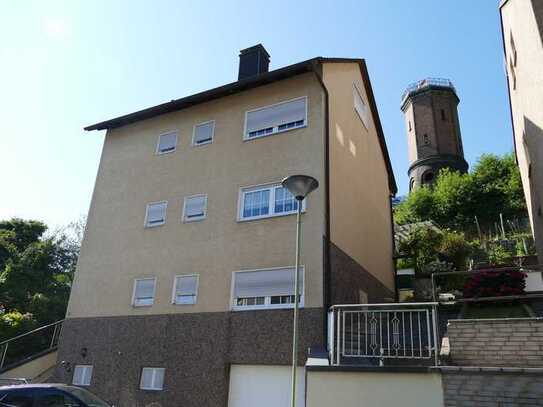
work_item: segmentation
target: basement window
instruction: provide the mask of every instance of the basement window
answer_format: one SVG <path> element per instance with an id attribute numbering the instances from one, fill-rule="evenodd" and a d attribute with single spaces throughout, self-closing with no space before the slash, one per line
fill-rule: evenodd
<path id="1" fill-rule="evenodd" d="M 240 201 L 239 220 L 251 220 L 277 216 L 281 216 L 296 213 L 298 206 L 298 202 L 290 192 L 279 184 L 273 184 L 266 186 L 261 186 L 245 188 L 241 188 Z M 305 199 L 302 203 L 302 210 L 305 210 Z"/>
<path id="2" fill-rule="evenodd" d="M 262 137 L 306 126 L 307 124 L 307 96 L 289 101 L 283 102 L 268 106 L 246 112 L 245 121 L 245 125 L 244 140 L 248 140 Z"/>
<path id="3" fill-rule="evenodd" d="M 72 384 L 79 386 L 90 386 L 91 382 L 93 367 L 92 365 L 75 365 L 73 375 Z"/>
<path id="4" fill-rule="evenodd" d="M 168 153 L 175 151 L 177 143 L 177 132 L 168 133 L 159 135 L 157 144 L 156 153 L 160 155 Z"/>
<path id="5" fill-rule="evenodd" d="M 209 144 L 213 142 L 214 131 L 215 123 L 214 121 L 209 121 L 204 123 L 198 124 L 194 126 L 193 137 L 193 145 L 195 146 Z"/>
<path id="6" fill-rule="evenodd" d="M 163 390 L 164 376 L 165 370 L 164 368 L 144 367 L 141 374 L 140 389 L 144 390 L 148 390 L 157 391 Z"/>
<path id="7" fill-rule="evenodd" d="M 353 85 L 354 108 L 366 129 L 370 128 L 369 127 L 369 110 L 361 95 L 361 93 L 358 89 L 356 85 Z"/>
<path id="8" fill-rule="evenodd" d="M 237 310 L 262 309 L 292 308 L 295 300 L 295 292 L 294 288 L 295 280 L 295 268 L 291 267 L 282 268 L 248 271 L 233 272 L 233 292 L 232 309 Z M 303 304 L 303 290 L 304 268 L 300 267 L 299 300 L 301 307 Z"/>
<path id="9" fill-rule="evenodd" d="M 166 217 L 167 201 L 159 201 L 161 202 L 148 203 L 146 210 L 145 227 L 153 227 L 162 225 L 166 222 Z"/>
<path id="10" fill-rule="evenodd" d="M 134 283 L 133 295 L 133 299 L 132 303 L 134 307 L 152 306 L 154 302 L 155 291 L 156 283 L 156 278 L 144 278 L 140 279 L 136 279 Z"/>
<path id="11" fill-rule="evenodd" d="M 185 275 L 181 276 L 177 276 L 175 277 L 173 298 L 172 302 L 175 304 L 183 304 L 185 305 L 196 304 L 197 300 L 198 280 L 198 275 Z"/>
<path id="12" fill-rule="evenodd" d="M 184 198 L 183 219 L 184 222 L 189 222 L 201 220 L 205 219 L 207 210 L 207 195 L 197 195 L 188 197 Z"/>

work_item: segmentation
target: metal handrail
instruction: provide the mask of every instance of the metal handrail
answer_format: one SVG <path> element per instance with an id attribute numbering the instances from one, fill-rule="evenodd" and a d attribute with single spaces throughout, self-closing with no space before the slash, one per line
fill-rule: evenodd
<path id="1" fill-rule="evenodd" d="M 389 307 L 408 306 L 432 306 L 439 305 L 439 302 L 407 302 L 403 303 L 382 303 L 360 304 L 338 304 L 330 306 L 330 310 L 337 308 L 348 308 L 353 307 L 351 308 L 370 307 L 384 307 L 391 306 Z"/>
<path id="2" fill-rule="evenodd" d="M 7 353 L 8 353 L 9 345 L 24 338 L 39 334 L 53 327 L 52 335 L 50 340 L 46 337 L 48 345 L 31 354 L 24 354 L 21 360 L 25 359 L 46 351 L 56 348 L 64 319 L 45 325 L 25 333 L 0 342 L 0 369 L 5 368 Z M 15 361 L 11 361 L 10 365 L 18 362 Z"/>
<path id="3" fill-rule="evenodd" d="M 421 302 L 417 303 L 350 304 L 334 305 L 329 308 L 328 317 L 329 322 L 328 343 L 331 365 L 351 364 L 357 360 L 371 359 L 379 361 L 379 365 L 383 366 L 385 360 L 432 360 L 437 367 L 439 360 L 439 350 L 438 319 L 437 310 L 438 302 Z"/>
<path id="4" fill-rule="evenodd" d="M 4 344 L 18 339 L 32 334 L 39 331 L 46 329 L 50 327 L 61 323 L 64 322 L 64 319 L 57 321 L 47 325 L 42 326 L 33 330 L 27 332 L 0 342 L 0 346 L 4 345 Z"/>

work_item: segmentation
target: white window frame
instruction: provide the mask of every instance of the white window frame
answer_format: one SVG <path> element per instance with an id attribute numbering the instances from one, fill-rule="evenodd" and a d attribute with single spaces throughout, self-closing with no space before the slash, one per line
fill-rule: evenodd
<path id="1" fill-rule="evenodd" d="M 79 364 L 74 366 L 73 374 L 72 379 L 72 384 L 78 386 L 89 386 L 91 385 L 93 370 L 93 365 L 79 365 Z M 76 383 L 75 380 L 76 375 L 76 371 L 78 368 L 83 370 L 82 378 L 85 379 L 88 374 L 88 381 L 84 381 L 80 383 Z"/>
<path id="2" fill-rule="evenodd" d="M 192 145 L 192 146 L 196 147 L 205 145 L 212 144 L 214 140 L 215 124 L 215 120 L 209 120 L 209 121 L 198 123 L 193 126 Z M 212 122 L 212 131 L 211 140 L 209 140 L 205 142 L 200 143 L 196 143 L 196 138 L 195 140 L 196 133 L 196 129 L 197 127 L 203 125 L 208 124 Z"/>
<path id="3" fill-rule="evenodd" d="M 237 218 L 238 222 L 242 222 L 275 217 L 289 216 L 297 213 L 296 210 L 288 212 L 274 213 L 275 195 L 275 188 L 280 187 L 282 182 L 274 182 L 270 183 L 250 186 L 240 187 L 238 195 L 238 207 Z M 244 199 L 246 193 L 258 191 L 266 189 L 270 189 L 270 213 L 263 215 L 247 217 L 243 217 Z M 305 213 L 307 198 L 302 201 L 302 213 Z M 272 209 L 272 203 L 273 205 L 273 212 Z"/>
<path id="4" fill-rule="evenodd" d="M 167 213 L 168 201 L 164 200 L 162 201 L 151 202 L 146 205 L 146 207 L 144 225 L 145 228 L 151 228 L 161 226 L 165 224 L 166 223 Z M 164 210 L 164 221 L 160 223 L 148 224 L 148 219 L 149 207 L 153 205 L 157 205 L 159 204 L 163 204 L 165 205 Z"/>
<path id="5" fill-rule="evenodd" d="M 133 288 L 132 299 L 131 303 L 133 307 L 137 308 L 144 307 L 150 307 L 154 305 L 155 300 L 156 296 L 156 292 L 157 278 L 155 277 L 146 277 L 142 278 L 138 278 L 134 279 Z M 151 304 L 136 304 L 136 289 L 137 283 L 138 281 L 142 281 L 144 280 L 154 280 L 153 291 L 153 299 Z"/>
<path id="6" fill-rule="evenodd" d="M 163 155 L 175 152 L 176 151 L 179 140 L 179 133 L 176 129 L 175 131 L 171 131 L 162 133 L 158 135 L 155 153 L 157 155 Z M 171 134 L 175 134 L 175 144 L 173 149 L 168 151 L 165 151 L 161 152 L 160 149 L 160 140 L 162 136 L 170 135 Z"/>
<path id="7" fill-rule="evenodd" d="M 165 368 L 155 367 L 143 367 L 141 371 L 140 382 L 140 390 L 157 391 L 161 391 L 164 389 L 165 373 Z M 159 370 L 163 372 L 163 374 L 162 387 L 144 387 L 143 384 L 144 370 L 146 370 L 147 369 L 151 369 L 153 373 L 152 376 L 153 377 L 152 381 L 154 384 L 156 376 L 156 372 Z"/>
<path id="8" fill-rule="evenodd" d="M 185 274 L 183 275 L 178 275 L 174 276 L 172 295 L 172 304 L 176 305 L 180 305 L 184 306 L 189 305 L 196 305 L 198 300 L 199 284 L 199 274 Z M 178 278 L 182 278 L 184 277 L 196 277 L 196 290 L 194 299 L 194 303 L 189 304 L 185 303 L 180 303 L 176 301 L 177 281 Z"/>
<path id="9" fill-rule="evenodd" d="M 288 304 L 271 304 L 271 296 L 266 296 L 263 305 L 251 305 L 241 306 L 237 305 L 235 294 L 235 278 L 236 274 L 241 273 L 250 272 L 269 271 L 278 270 L 293 269 L 296 267 L 290 266 L 285 267 L 279 267 L 259 269 L 244 270 L 240 270 L 232 272 L 231 283 L 231 311 L 238 311 L 264 310 L 269 309 L 293 309 L 295 304 L 294 303 Z M 305 271 L 305 266 L 300 264 L 299 274 L 300 272 L 300 279 L 303 283 L 299 303 L 299 309 L 304 307 L 305 290 L 306 288 Z"/>
<path id="10" fill-rule="evenodd" d="M 183 212 L 182 219 L 183 223 L 189 223 L 199 221 L 206 219 L 207 215 L 207 210 L 208 198 L 207 194 L 195 194 L 197 195 L 193 195 L 184 197 L 183 206 Z M 203 215 L 198 217 L 187 218 L 186 215 L 186 210 L 187 200 L 191 199 L 192 198 L 197 198 L 199 197 L 204 197 L 204 206 Z"/>
<path id="11" fill-rule="evenodd" d="M 367 130 L 369 129 L 369 125 L 370 124 L 365 122 L 367 121 L 369 122 L 370 118 L 371 111 L 369 106 L 364 99 L 357 85 L 353 83 L 353 92 L 356 92 L 356 93 L 362 102 L 366 109 L 366 117 L 362 117 L 365 116 L 357 110 L 355 100 L 356 95 L 353 93 L 353 108 L 360 119 L 363 125 L 366 129 Z"/>
<path id="12" fill-rule="evenodd" d="M 307 96 L 302 96 L 292 99 L 286 100 L 272 104 L 249 110 L 245 112 L 245 118 L 243 136 L 243 141 L 249 141 L 266 137 L 306 127 L 308 127 L 308 109 L 309 101 Z M 283 104 L 296 101 L 297 100 L 305 99 L 305 117 L 303 125 L 285 129 L 280 130 L 275 126 L 272 132 L 267 134 L 260 135 L 252 137 L 249 137 L 247 133 L 247 122 L 248 114 L 254 112 L 277 106 Z"/>

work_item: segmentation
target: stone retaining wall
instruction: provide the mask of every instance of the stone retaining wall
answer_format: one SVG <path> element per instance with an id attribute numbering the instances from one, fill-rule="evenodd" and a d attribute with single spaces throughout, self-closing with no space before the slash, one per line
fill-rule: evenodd
<path id="1" fill-rule="evenodd" d="M 458 366 L 478 366 L 487 367 L 492 366 L 515 367 L 543 367 L 543 318 L 520 318 L 515 319 L 463 320 L 450 320 L 448 326 L 448 333 L 451 349 L 450 356 L 452 364 Z"/>

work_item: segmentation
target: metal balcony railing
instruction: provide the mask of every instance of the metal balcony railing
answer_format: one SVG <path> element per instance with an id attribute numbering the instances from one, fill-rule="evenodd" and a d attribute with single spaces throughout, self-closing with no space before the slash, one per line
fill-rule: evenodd
<path id="1" fill-rule="evenodd" d="M 330 360 L 332 365 L 354 364 L 385 365 L 404 364 L 421 364 L 421 360 L 426 364 L 438 365 L 439 341 L 437 329 L 437 302 L 422 303 L 361 304 L 355 305 L 336 305 L 331 307 L 328 314 L 329 322 L 328 345 Z"/>
<path id="2" fill-rule="evenodd" d="M 56 349 L 64 320 L 60 320 L 51 324 L 46 325 L 4 341 L 0 342 L 0 371 L 42 353 Z"/>
<path id="3" fill-rule="evenodd" d="M 446 87 L 452 89 L 456 94 L 456 90 L 453 84 L 449 79 L 441 78 L 428 78 L 412 83 L 407 87 L 402 96 L 401 100 L 403 105 L 405 100 L 409 95 L 412 92 L 431 86 L 435 86 Z"/>

